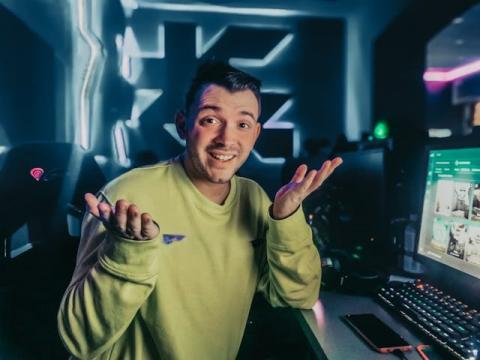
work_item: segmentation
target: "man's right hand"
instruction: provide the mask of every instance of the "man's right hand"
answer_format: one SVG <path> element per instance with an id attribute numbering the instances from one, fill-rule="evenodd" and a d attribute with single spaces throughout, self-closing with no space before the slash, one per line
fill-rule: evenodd
<path id="1" fill-rule="evenodd" d="M 158 236 L 160 230 L 158 225 L 152 218 L 150 214 L 146 213 L 139 214 L 140 212 L 135 204 L 131 204 L 125 200 L 121 199 L 116 202 L 115 207 L 112 207 L 106 203 L 100 202 L 92 193 L 86 193 L 85 198 L 89 212 L 103 223 L 106 228 L 126 238 L 136 240 L 151 240 Z"/>

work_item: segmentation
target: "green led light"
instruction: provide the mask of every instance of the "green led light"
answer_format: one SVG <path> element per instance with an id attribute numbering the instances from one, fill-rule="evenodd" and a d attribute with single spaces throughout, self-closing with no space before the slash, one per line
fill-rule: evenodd
<path id="1" fill-rule="evenodd" d="M 380 121 L 375 125 L 373 134 L 375 138 L 380 139 L 386 139 L 389 135 L 389 129 L 388 124 L 384 121 Z"/>

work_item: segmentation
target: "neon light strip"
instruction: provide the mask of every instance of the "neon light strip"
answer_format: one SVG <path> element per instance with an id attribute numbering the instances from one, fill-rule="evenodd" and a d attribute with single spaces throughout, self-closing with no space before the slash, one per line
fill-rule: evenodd
<path id="1" fill-rule="evenodd" d="M 90 55 L 86 71 L 81 88 L 80 95 L 80 107 L 79 111 L 80 125 L 79 132 L 80 130 L 80 145 L 86 150 L 88 150 L 90 146 L 90 126 L 89 119 L 90 101 L 88 97 L 89 91 L 92 86 L 94 73 L 96 67 L 100 56 L 102 47 L 100 42 L 93 33 L 89 31 L 87 24 L 86 13 L 87 9 L 86 0 L 77 1 L 78 7 L 78 12 L 79 32 L 90 48 Z"/>
<path id="2" fill-rule="evenodd" d="M 306 12 L 271 8 L 255 8 L 233 7 L 215 5 L 193 4 L 185 4 L 167 3 L 143 1 L 136 1 L 138 8 L 142 8 L 172 11 L 197 12 L 203 12 L 227 14 L 240 15 L 253 15 L 275 17 L 297 16 L 302 15 L 308 15 Z M 128 6 L 124 0 L 123 5 Z"/>
<path id="3" fill-rule="evenodd" d="M 262 67 L 268 65 L 274 58 L 278 56 L 278 54 L 288 46 L 293 39 L 293 34 L 287 34 L 263 59 L 254 59 L 234 58 L 230 58 L 229 62 L 232 66 L 243 67 Z"/>
<path id="4" fill-rule="evenodd" d="M 257 150 L 254 149 L 253 148 L 252 153 L 260 162 L 267 164 L 284 164 L 285 162 L 285 158 L 281 157 L 273 158 L 265 158 L 260 155 L 257 151 Z"/>
<path id="5" fill-rule="evenodd" d="M 294 128 L 294 124 L 292 122 L 282 121 L 278 121 L 291 107 L 293 104 L 293 99 L 288 99 L 268 120 L 264 123 L 263 128 L 268 129 L 290 129 Z"/>
<path id="6" fill-rule="evenodd" d="M 161 59 L 165 58 L 165 28 L 163 24 L 158 26 L 157 31 L 157 36 L 158 42 L 156 51 L 142 51 L 139 46 L 135 35 L 131 26 L 126 26 L 125 31 L 124 51 L 131 57 L 144 58 L 150 58 Z"/>
<path id="7" fill-rule="evenodd" d="M 128 158 L 127 151 L 127 147 L 125 135 L 125 129 L 123 125 L 122 121 L 117 121 L 113 131 L 114 138 L 114 142 L 118 163 L 124 166 L 129 166 L 130 162 Z"/>
<path id="8" fill-rule="evenodd" d="M 480 72 L 480 59 L 471 63 L 464 65 L 446 71 L 432 70 L 426 70 L 423 76 L 423 79 L 428 82 L 447 82 L 462 78 L 475 73 Z"/>
<path id="9" fill-rule="evenodd" d="M 179 144 L 183 146 L 186 146 L 186 141 L 180 138 L 178 134 L 176 129 L 176 125 L 173 123 L 165 123 L 163 126 L 163 127 Z"/>
<path id="10" fill-rule="evenodd" d="M 196 56 L 197 58 L 201 58 L 221 37 L 225 32 L 227 28 L 228 27 L 223 27 L 204 44 L 203 41 L 203 31 L 201 27 L 200 26 L 196 26 Z"/>

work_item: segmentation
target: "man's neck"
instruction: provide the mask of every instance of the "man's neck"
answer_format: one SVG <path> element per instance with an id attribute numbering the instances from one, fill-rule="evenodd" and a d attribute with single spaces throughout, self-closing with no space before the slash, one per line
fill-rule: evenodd
<path id="1" fill-rule="evenodd" d="M 195 181 L 195 179 L 191 179 L 192 182 L 197 189 L 205 196 L 210 200 L 220 205 L 223 205 L 230 191 L 230 182 L 223 184 L 215 184 L 203 182 Z"/>
<path id="2" fill-rule="evenodd" d="M 205 180 L 199 179 L 194 176 L 186 163 L 184 156 L 181 156 L 181 163 L 188 177 L 194 186 L 206 197 L 210 200 L 222 206 L 229 194 L 231 186 L 230 181 L 226 183 L 213 183 Z"/>

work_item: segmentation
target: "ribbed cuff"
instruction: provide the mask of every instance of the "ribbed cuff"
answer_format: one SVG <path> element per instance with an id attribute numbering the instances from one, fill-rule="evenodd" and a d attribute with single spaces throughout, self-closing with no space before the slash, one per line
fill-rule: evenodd
<path id="1" fill-rule="evenodd" d="M 103 247 L 99 252 L 98 258 L 101 265 L 105 270 L 113 274 L 129 280 L 142 280 L 150 278 L 154 276 L 158 273 L 158 253 L 161 243 L 159 238 L 143 241 L 131 240 L 109 233 L 106 239 Z"/>
<path id="2" fill-rule="evenodd" d="M 312 242 L 312 236 L 311 229 L 306 222 L 302 206 L 300 206 L 295 212 L 286 218 L 279 220 L 272 218 L 270 214 L 268 218 L 269 228 L 269 245 L 273 245 L 275 247 L 288 250 L 294 250 Z"/>

